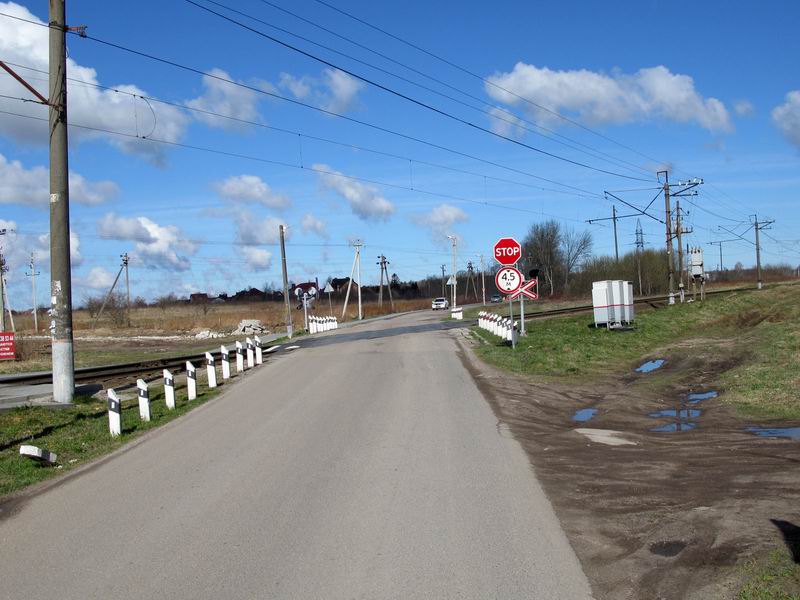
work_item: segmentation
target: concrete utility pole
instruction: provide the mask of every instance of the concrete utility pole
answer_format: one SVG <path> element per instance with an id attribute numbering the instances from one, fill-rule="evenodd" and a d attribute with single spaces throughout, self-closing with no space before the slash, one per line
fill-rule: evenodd
<path id="1" fill-rule="evenodd" d="M 51 319 L 53 398 L 55 402 L 67 404 L 72 403 L 74 391 L 74 364 L 72 318 L 71 261 L 70 251 L 68 137 L 66 68 L 66 33 L 65 0 L 49 0 L 49 123 L 50 159 L 50 191 Z"/>
<path id="2" fill-rule="evenodd" d="M 445 290 L 446 281 L 445 277 L 446 265 L 442 263 L 441 267 L 442 273 L 442 297 L 446 297 Z"/>
<path id="3" fill-rule="evenodd" d="M 353 277 L 354 273 L 357 273 L 358 281 L 358 288 L 357 292 L 358 296 L 358 319 L 363 320 L 362 307 L 361 284 L 360 261 L 360 253 L 363 243 L 359 238 L 353 242 L 353 246 L 355 249 L 355 253 L 347 290 L 342 315 L 343 320 L 345 317 L 351 289 L 353 281 Z"/>
<path id="4" fill-rule="evenodd" d="M 612 205 L 612 218 L 614 235 L 615 247 L 615 259 L 618 264 L 619 261 L 619 250 L 618 246 L 617 223 L 617 214 L 616 210 L 615 205 Z"/>
<path id="5" fill-rule="evenodd" d="M 30 264 L 30 272 L 25 275 L 31 277 L 32 287 L 32 310 L 34 322 L 34 332 L 38 334 L 38 305 L 36 291 L 36 276 L 41 273 L 35 270 L 35 257 L 32 251 L 29 266 Z"/>
<path id="6" fill-rule="evenodd" d="M 482 304 L 486 306 L 485 281 L 484 256 L 481 253 L 480 258 L 481 279 L 482 285 Z"/>
<path id="7" fill-rule="evenodd" d="M 452 294 L 452 307 L 455 308 L 457 304 L 457 280 L 456 267 L 457 259 L 456 261 L 457 245 L 457 237 L 453 235 L 446 236 L 451 240 L 452 248 L 452 275 L 453 279 Z"/>
<path id="8" fill-rule="evenodd" d="M 131 327 L 131 320 L 130 316 L 131 310 L 131 300 L 129 280 L 129 257 L 126 251 L 121 257 L 122 261 L 122 265 L 125 271 L 125 276 L 127 299 L 126 309 L 127 325 L 129 327 Z"/>
<path id="9" fill-rule="evenodd" d="M 685 288 L 684 283 L 684 270 L 685 266 L 684 259 L 684 253 L 682 239 L 682 234 L 688 234 L 692 233 L 693 229 L 687 229 L 683 227 L 683 216 L 679 199 L 676 202 L 676 225 L 675 232 L 677 237 L 678 249 L 678 265 L 679 287 L 681 303 L 684 301 L 684 292 Z"/>
<path id="10" fill-rule="evenodd" d="M 757 287 L 760 291 L 763 286 L 761 263 L 760 235 L 760 230 L 765 229 L 769 229 L 774 220 L 763 221 L 759 222 L 757 214 L 753 216 L 754 220 L 755 232 L 756 257 L 757 265 Z"/>
<path id="11" fill-rule="evenodd" d="M 5 294 L 4 285 L 5 259 L 1 251 L 0 254 L 0 332 L 6 332 L 5 321 Z M 2 233 L 6 233 L 4 229 Z"/>
<path id="12" fill-rule="evenodd" d="M 637 219 L 635 238 L 637 270 L 638 274 L 639 290 L 639 294 L 643 296 L 643 291 L 641 269 L 641 257 L 644 247 L 644 237 L 640 219 Z"/>
<path id="13" fill-rule="evenodd" d="M 391 288 L 391 280 L 388 273 L 388 266 L 389 262 L 384 255 L 378 256 L 379 262 L 375 264 L 380 265 L 381 271 L 381 275 L 379 293 L 379 306 L 382 306 L 383 296 L 383 288 L 384 274 L 385 274 L 390 302 L 392 312 L 394 311 L 393 298 Z"/>
<path id="14" fill-rule="evenodd" d="M 281 257 L 283 282 L 283 290 L 286 315 L 286 322 L 287 336 L 291 339 L 293 335 L 293 324 L 292 319 L 291 304 L 289 296 L 289 289 L 287 267 L 285 247 L 285 227 L 282 223 L 279 227 L 279 230 Z"/>
<path id="15" fill-rule="evenodd" d="M 663 185 L 663 190 L 665 202 L 666 244 L 668 264 L 669 304 L 675 304 L 674 292 L 675 294 L 674 279 L 673 240 L 672 223 L 672 214 L 670 202 L 670 189 L 669 184 L 668 171 L 662 171 L 657 174 L 659 175 L 663 173 L 665 177 L 665 181 Z"/>

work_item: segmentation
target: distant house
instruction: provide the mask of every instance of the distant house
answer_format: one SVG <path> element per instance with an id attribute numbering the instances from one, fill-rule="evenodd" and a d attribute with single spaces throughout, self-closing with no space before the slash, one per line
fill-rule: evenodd
<path id="1" fill-rule="evenodd" d="M 345 292 L 347 288 L 350 278 L 331 278 L 331 285 L 336 293 Z M 353 281 L 353 289 L 356 289 L 358 285 L 357 282 Z"/>
<path id="2" fill-rule="evenodd" d="M 242 290 L 233 295 L 232 300 L 241 302 L 244 301 L 262 301 L 266 299 L 266 295 L 263 291 L 256 288 L 251 288 L 246 290 Z"/>
<path id="3" fill-rule="evenodd" d="M 210 299 L 209 298 L 208 294 L 204 293 L 194 293 L 189 295 L 189 299 L 190 303 L 196 303 L 200 304 L 204 303 L 208 303 Z"/>

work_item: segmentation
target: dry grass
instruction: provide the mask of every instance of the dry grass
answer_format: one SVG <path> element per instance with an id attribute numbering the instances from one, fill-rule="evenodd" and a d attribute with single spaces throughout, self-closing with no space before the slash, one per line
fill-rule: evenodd
<path id="1" fill-rule="evenodd" d="M 96 323 L 87 310 L 79 309 L 73 312 L 73 324 L 76 334 L 113 335 L 132 332 L 138 335 L 153 334 L 175 334 L 195 332 L 206 329 L 219 332 L 231 332 L 242 319 L 258 319 L 271 330 L 279 331 L 285 328 L 285 304 L 278 302 L 244 302 L 238 303 L 194 305 L 190 304 L 178 304 L 162 308 L 158 307 L 132 308 L 131 313 L 131 328 L 116 324 L 114 320 L 105 316 Z M 398 300 L 394 302 L 394 313 L 430 308 L 430 299 Z M 388 314 L 392 312 L 389 302 L 385 301 L 381 307 L 375 302 L 366 302 L 362 305 L 365 318 Z M 23 333 L 33 333 L 33 317 L 29 315 L 15 315 L 17 331 Z M 327 300 L 323 299 L 310 314 L 325 316 L 331 314 Z M 293 304 L 291 312 L 295 329 L 303 325 L 303 312 Z M 345 321 L 357 319 L 357 303 L 351 297 Z M 341 320 L 343 301 L 332 302 L 332 313 Z M 40 333 L 45 333 L 45 321 L 40 319 Z"/>

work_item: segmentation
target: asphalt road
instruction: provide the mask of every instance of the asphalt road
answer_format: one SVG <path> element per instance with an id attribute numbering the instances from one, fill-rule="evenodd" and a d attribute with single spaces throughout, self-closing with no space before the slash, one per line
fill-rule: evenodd
<path id="1" fill-rule="evenodd" d="M 472 598 L 575 600 L 591 597 L 587 580 L 520 446 L 503 430 L 457 355 L 456 332 L 443 330 L 440 315 L 406 315 L 324 335 L 248 374 L 224 395 L 154 433 L 137 445 L 26 500 L 16 512 L 0 520 L 0 597 L 4 599 L 171 598 L 403 599 Z"/>

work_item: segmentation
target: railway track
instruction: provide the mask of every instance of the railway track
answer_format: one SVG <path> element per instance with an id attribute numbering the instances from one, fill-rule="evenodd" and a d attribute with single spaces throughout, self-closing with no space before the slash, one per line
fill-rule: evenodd
<path id="1" fill-rule="evenodd" d="M 75 370 L 75 383 L 93 383 L 110 381 L 127 380 L 131 377 L 140 378 L 147 378 L 161 373 L 164 368 L 176 372 L 182 372 L 185 368 L 185 361 L 199 361 L 204 364 L 205 352 L 168 357 L 150 359 L 142 361 L 91 367 L 83 367 Z M 0 385 L 31 385 L 52 383 L 52 372 L 37 372 L 35 373 L 23 373 L 0 376 Z M 528 314 L 526 320 L 589 312 L 594 309 L 591 304 L 547 310 Z M 648 304 L 655 307 L 668 301 L 668 295 L 643 297 L 635 300 L 634 304 Z M 706 291 L 706 295 L 717 295 L 736 292 L 753 291 L 754 287 Z"/>

